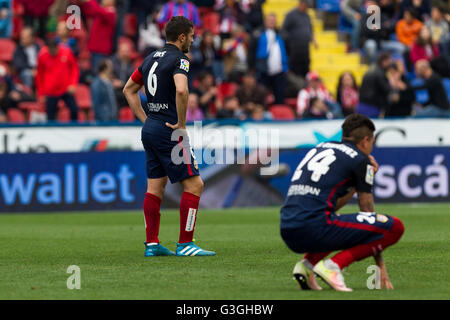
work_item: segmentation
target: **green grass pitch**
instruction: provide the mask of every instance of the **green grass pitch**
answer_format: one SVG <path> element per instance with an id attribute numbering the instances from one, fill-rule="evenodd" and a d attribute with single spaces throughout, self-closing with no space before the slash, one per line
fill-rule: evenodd
<path id="1" fill-rule="evenodd" d="M 343 271 L 347 285 L 355 290 L 351 293 L 335 292 L 320 281 L 325 290 L 319 292 L 301 291 L 291 275 L 294 264 L 300 257 L 289 250 L 282 241 L 279 234 L 279 208 L 212 210 L 199 210 L 196 231 L 196 243 L 202 247 L 217 251 L 216 257 L 167 257 L 143 258 L 145 235 L 143 213 L 135 211 L 47 214 L 0 214 L 0 299 L 226 299 L 450 299 L 450 274 L 449 270 L 450 254 L 450 204 L 406 204 L 402 205 L 378 205 L 376 211 L 396 216 L 404 220 L 405 234 L 399 243 L 386 250 L 384 256 L 395 291 L 369 290 L 366 285 L 368 276 L 367 268 L 374 263 L 372 258 L 355 263 Z M 162 244 L 174 250 L 179 228 L 179 216 L 176 210 L 162 210 L 160 238 Z M 81 271 L 81 290 L 67 290 L 66 281 L 69 276 L 66 272 L 69 265 L 78 265 Z M 355 206 L 343 208 L 342 213 L 357 211 Z"/>

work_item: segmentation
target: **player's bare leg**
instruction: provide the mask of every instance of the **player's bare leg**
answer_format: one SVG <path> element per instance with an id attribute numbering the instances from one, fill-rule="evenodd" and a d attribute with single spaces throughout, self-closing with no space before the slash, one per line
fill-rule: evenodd
<path id="1" fill-rule="evenodd" d="M 160 256 L 165 256 L 174 255 L 175 253 L 164 247 L 159 242 L 159 238 L 158 238 L 160 222 L 160 206 L 164 193 L 168 178 L 167 177 L 147 179 L 147 192 L 145 196 L 143 208 L 144 212 L 146 232 L 145 253 L 145 257 Z"/>
<path id="2" fill-rule="evenodd" d="M 180 204 L 180 231 L 179 240 L 177 247 L 176 255 L 181 256 L 212 256 L 216 253 L 212 251 L 207 251 L 202 249 L 193 243 L 193 237 L 197 215 L 199 205 L 200 197 L 203 191 L 203 182 L 200 176 L 196 175 L 186 179 L 180 182 L 184 189 Z"/>

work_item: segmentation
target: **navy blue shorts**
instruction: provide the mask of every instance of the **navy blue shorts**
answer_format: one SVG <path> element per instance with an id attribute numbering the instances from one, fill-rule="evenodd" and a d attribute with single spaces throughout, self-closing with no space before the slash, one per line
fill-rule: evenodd
<path id="1" fill-rule="evenodd" d="M 385 233 L 391 230 L 394 222 L 393 218 L 387 215 L 372 213 L 358 213 L 337 215 L 332 213 L 326 219 L 327 223 L 316 225 L 307 225 L 293 229 L 281 229 L 281 235 L 287 246 L 293 251 L 297 253 L 304 253 L 308 252 L 313 253 L 326 252 L 351 248 L 355 246 L 372 242 L 381 239 Z"/>
<path id="2" fill-rule="evenodd" d="M 171 140 L 173 130 L 160 121 L 152 120 L 148 118 L 141 132 L 141 138 L 146 154 L 146 170 L 148 179 L 160 178 L 168 176 L 172 184 L 193 176 L 199 175 L 198 165 L 187 137 L 180 137 L 177 142 Z"/>

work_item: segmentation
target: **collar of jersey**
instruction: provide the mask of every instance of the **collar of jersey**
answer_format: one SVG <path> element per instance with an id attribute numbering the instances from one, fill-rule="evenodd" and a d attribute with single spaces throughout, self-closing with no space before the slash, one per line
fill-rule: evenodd
<path id="1" fill-rule="evenodd" d="M 164 47 L 164 48 L 168 49 L 172 49 L 179 50 L 177 46 L 173 44 L 167 43 L 166 43 Z"/>

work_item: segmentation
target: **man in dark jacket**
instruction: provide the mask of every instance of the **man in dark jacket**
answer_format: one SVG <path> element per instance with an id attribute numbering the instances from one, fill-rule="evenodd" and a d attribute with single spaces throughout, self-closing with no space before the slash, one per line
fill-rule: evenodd
<path id="1" fill-rule="evenodd" d="M 34 78 L 36 74 L 37 60 L 40 47 L 35 41 L 32 28 L 30 27 L 24 27 L 20 34 L 20 40 L 15 50 L 13 59 L 12 63 L 18 74 L 21 81 L 28 87 L 33 88 L 34 84 Z"/>
<path id="2" fill-rule="evenodd" d="M 414 90 L 420 90 L 425 89 L 428 91 L 429 99 L 425 104 L 424 102 L 424 108 L 416 113 L 417 117 L 450 117 L 450 106 L 445 88 L 444 87 L 442 80 L 438 74 L 434 72 L 430 66 L 429 62 L 423 59 L 416 62 L 415 67 L 416 74 L 421 78 L 425 80 L 425 83 L 421 86 L 413 87 Z"/>
<path id="3" fill-rule="evenodd" d="M 311 41 L 317 48 L 317 44 L 314 38 L 313 30 L 310 18 L 307 12 L 308 8 L 307 0 L 299 0 L 298 8 L 296 8 L 289 12 L 284 20 L 281 33 L 284 39 L 289 58 L 289 69 L 294 73 L 304 78 L 309 71 L 310 61 L 310 54 L 309 45 Z"/>
<path id="4" fill-rule="evenodd" d="M 359 103 L 356 109 L 356 113 L 362 114 L 371 117 L 378 118 L 388 103 L 388 98 L 391 92 L 391 87 L 388 79 L 386 76 L 386 71 L 392 62 L 391 54 L 383 52 L 379 56 L 376 64 L 374 68 L 370 70 L 364 75 L 360 89 L 360 96 Z"/>

